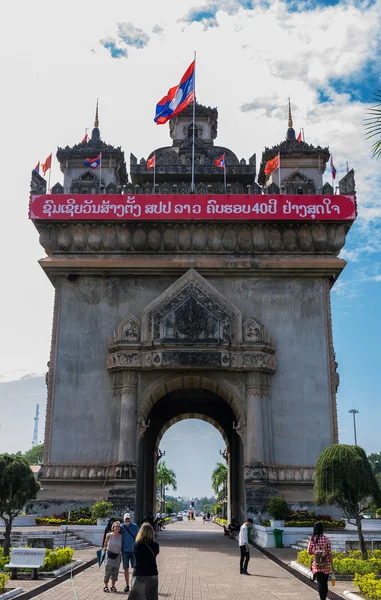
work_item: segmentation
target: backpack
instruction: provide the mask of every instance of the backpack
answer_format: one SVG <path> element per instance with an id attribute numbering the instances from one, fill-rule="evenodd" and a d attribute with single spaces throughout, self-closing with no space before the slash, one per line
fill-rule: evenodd
<path id="1" fill-rule="evenodd" d="M 315 557 L 315 563 L 316 567 L 318 570 L 322 570 L 326 568 L 327 564 L 327 555 L 325 551 L 323 550 L 316 550 L 314 557 Z"/>

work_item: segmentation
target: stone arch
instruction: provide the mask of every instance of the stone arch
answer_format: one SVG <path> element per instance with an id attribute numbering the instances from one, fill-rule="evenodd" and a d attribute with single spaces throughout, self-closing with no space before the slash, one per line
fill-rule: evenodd
<path id="1" fill-rule="evenodd" d="M 199 388 L 211 391 L 218 395 L 225 400 L 232 410 L 236 419 L 238 431 L 240 434 L 240 428 L 246 425 L 246 410 L 239 398 L 237 391 L 226 379 L 218 380 L 205 375 L 191 374 L 178 374 L 175 376 L 169 374 L 153 385 L 145 392 L 139 407 L 137 415 L 138 423 L 145 423 L 153 406 L 163 397 L 169 393 L 181 389 L 192 389 Z"/>
<path id="2" fill-rule="evenodd" d="M 199 413 L 184 413 L 175 417 L 169 421 L 163 426 L 158 435 L 155 447 L 155 452 L 156 456 L 163 436 L 168 429 L 172 426 L 181 421 L 188 419 L 197 419 L 201 420 L 210 424 L 217 429 L 223 438 L 226 448 L 230 454 L 230 444 L 227 436 L 225 431 L 217 421 L 203 414 Z"/>

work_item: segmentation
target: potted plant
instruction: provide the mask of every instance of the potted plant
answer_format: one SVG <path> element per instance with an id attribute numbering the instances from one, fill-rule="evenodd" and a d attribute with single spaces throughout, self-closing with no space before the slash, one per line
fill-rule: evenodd
<path id="1" fill-rule="evenodd" d="M 270 499 L 268 507 L 268 512 L 272 518 L 270 522 L 271 527 L 275 528 L 284 527 L 284 521 L 287 517 L 289 512 L 289 508 L 287 502 L 283 499 L 279 497 L 274 497 Z"/>
<path id="2" fill-rule="evenodd" d="M 92 507 L 92 516 L 97 519 L 97 525 L 102 526 L 107 525 L 108 518 L 111 514 L 113 506 L 111 502 L 103 501 L 105 500 L 100 500 L 95 503 Z"/>

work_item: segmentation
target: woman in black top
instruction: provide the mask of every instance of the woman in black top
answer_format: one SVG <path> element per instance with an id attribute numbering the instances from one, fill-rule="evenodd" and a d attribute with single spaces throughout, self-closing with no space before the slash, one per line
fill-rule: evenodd
<path id="1" fill-rule="evenodd" d="M 141 526 L 136 538 L 133 548 L 135 559 L 135 565 L 132 578 L 132 588 L 129 596 L 129 600 L 158 600 L 158 573 L 156 561 L 156 557 L 159 553 L 159 545 L 155 540 L 154 528 L 149 523 L 144 522 Z"/>

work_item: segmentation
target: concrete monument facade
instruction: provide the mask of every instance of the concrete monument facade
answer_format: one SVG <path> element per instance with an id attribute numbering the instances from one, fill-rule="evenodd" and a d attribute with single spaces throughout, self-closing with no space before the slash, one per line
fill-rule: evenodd
<path id="1" fill-rule="evenodd" d="M 216 426 L 225 440 L 229 465 L 229 514 L 241 515 L 261 508 L 274 493 L 293 503 L 311 503 L 316 458 L 325 447 L 338 440 L 336 393 L 338 383 L 331 325 L 330 290 L 346 263 L 338 257 L 351 223 L 336 221 L 170 221 L 153 219 L 148 222 L 116 222 L 111 219 L 91 222 L 35 221 L 46 256 L 39 262 L 55 287 L 55 298 L 51 356 L 49 361 L 45 453 L 39 502 L 48 505 L 89 504 L 100 498 L 110 499 L 117 508 L 134 510 L 137 521 L 156 506 L 155 471 L 160 440 L 169 426 L 185 418 L 200 418 Z M 285 170 L 280 173 L 281 192 L 296 184 L 295 193 L 330 193 L 322 178 L 329 150 L 297 142 L 290 122 L 286 142 L 264 152 L 259 178 L 262 189 L 255 181 L 255 155 L 240 162 L 230 150 L 213 145 L 217 132 L 217 110 L 196 105 L 196 194 L 221 193 L 221 171 L 214 166 L 214 160 L 225 152 L 230 193 L 274 193 L 276 178 L 267 182 L 262 166 L 280 150 Z M 57 155 L 64 173 L 64 186 L 56 185 L 54 193 L 91 193 L 92 188 L 110 193 L 153 193 L 153 175 L 144 159 L 139 162 L 131 155 L 131 183 L 127 179 L 123 153 L 101 141 L 97 122 L 90 142 L 58 150 Z M 172 146 L 156 150 L 156 192 L 172 194 L 189 192 L 192 113 L 188 108 L 171 122 Z M 101 152 L 107 181 L 83 166 L 83 157 Z M 340 182 L 344 194 L 354 194 L 353 171 Z M 34 173 L 31 193 L 45 193 L 43 181 Z"/>

